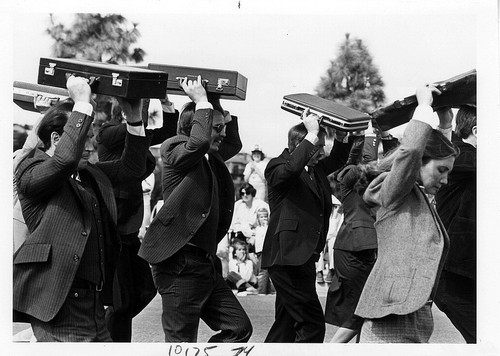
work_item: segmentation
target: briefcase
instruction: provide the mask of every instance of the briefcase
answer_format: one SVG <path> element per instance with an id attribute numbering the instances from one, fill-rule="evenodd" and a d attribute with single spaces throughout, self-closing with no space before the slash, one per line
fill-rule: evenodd
<path id="1" fill-rule="evenodd" d="M 305 93 L 299 93 L 284 96 L 281 108 L 287 111 L 300 116 L 307 107 L 313 113 L 320 117 L 320 124 L 340 130 L 349 132 L 363 130 L 367 129 L 371 117 L 367 114 L 351 108 L 317 96 Z"/>
<path id="2" fill-rule="evenodd" d="M 39 95 L 49 98 L 52 106 L 60 100 L 68 99 L 69 95 L 67 90 L 55 87 L 48 86 L 18 81 L 14 81 L 13 86 L 13 101 L 20 107 L 25 110 L 36 112 L 38 112 L 34 105 L 35 98 Z"/>
<path id="3" fill-rule="evenodd" d="M 203 68 L 179 66 L 162 64 L 150 63 L 147 68 L 168 73 L 168 92 L 181 95 L 186 95 L 179 84 L 180 80 L 187 77 L 189 79 L 196 79 L 200 74 L 207 93 L 217 94 L 221 99 L 238 100 L 246 100 L 246 94 L 248 79 L 240 73 L 236 71 Z"/>
<path id="4" fill-rule="evenodd" d="M 457 108 L 464 105 L 476 106 L 476 69 L 471 70 L 446 80 L 433 83 L 441 91 L 441 95 L 433 95 L 433 102 L 432 106 L 435 111 L 443 107 L 448 107 Z M 387 106 L 376 109 L 370 114 L 373 118 L 372 123 L 374 127 L 378 127 L 381 131 L 386 131 L 397 126 L 407 123 L 412 117 L 415 110 L 418 104 L 416 95 L 412 95 L 396 101 Z"/>
<path id="5" fill-rule="evenodd" d="M 93 93 L 126 98 L 164 98 L 166 92 L 168 77 L 167 73 L 142 68 L 83 60 L 56 58 L 41 58 L 40 61 L 38 77 L 38 83 L 62 88 L 66 88 L 67 77 L 71 75 L 80 76 L 90 79 L 91 88 Z"/>

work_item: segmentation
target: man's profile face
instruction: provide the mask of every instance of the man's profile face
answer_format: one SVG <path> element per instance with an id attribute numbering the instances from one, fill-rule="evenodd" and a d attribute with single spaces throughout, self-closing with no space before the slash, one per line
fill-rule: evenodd
<path id="1" fill-rule="evenodd" d="M 223 114 L 216 110 L 213 110 L 213 117 L 212 128 L 209 153 L 219 151 L 219 147 L 223 140 L 226 135 L 225 130 L 225 122 Z"/>
<path id="2" fill-rule="evenodd" d="M 325 135 L 320 133 L 318 137 L 318 141 L 315 146 L 319 148 L 317 152 L 312 156 L 307 165 L 307 166 L 312 167 L 313 167 L 321 160 L 325 158 L 325 153 L 324 149 L 325 143 Z"/>

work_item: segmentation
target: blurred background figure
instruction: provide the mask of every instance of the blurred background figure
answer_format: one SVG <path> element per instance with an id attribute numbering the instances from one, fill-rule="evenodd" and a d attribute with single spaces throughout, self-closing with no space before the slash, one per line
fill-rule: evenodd
<path id="1" fill-rule="evenodd" d="M 236 291 L 237 295 L 241 296 L 258 294 L 257 288 L 257 279 L 254 273 L 254 264 L 248 257 L 248 244 L 242 241 L 236 240 L 233 245 L 232 258 L 229 262 L 229 270 L 227 278 L 227 282 L 232 289 Z"/>
<path id="2" fill-rule="evenodd" d="M 268 159 L 265 159 L 265 155 L 259 145 L 255 145 L 251 153 L 252 161 L 248 163 L 245 167 L 244 172 L 244 182 L 251 184 L 255 188 L 256 192 L 255 197 L 262 200 L 267 202 L 267 185 L 266 180 L 264 175 L 265 169 L 269 161 Z"/>
<path id="3" fill-rule="evenodd" d="M 262 207 L 264 208 L 260 208 L 256 211 L 257 219 L 254 233 L 255 243 L 255 254 L 257 263 L 256 267 L 256 271 L 258 286 L 258 290 L 259 294 L 274 294 L 275 290 L 273 285 L 270 279 L 268 271 L 265 269 L 261 269 L 261 260 L 262 250 L 266 233 L 268 228 L 269 214 L 269 209 Z"/>

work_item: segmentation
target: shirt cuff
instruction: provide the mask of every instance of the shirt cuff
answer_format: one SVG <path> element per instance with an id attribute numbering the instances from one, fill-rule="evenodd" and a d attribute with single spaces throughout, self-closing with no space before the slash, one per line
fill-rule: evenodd
<path id="1" fill-rule="evenodd" d="M 428 105 L 418 105 L 415 111 L 411 120 L 417 120 L 426 123 L 432 127 L 434 127 L 437 125 L 438 121 L 434 114 L 432 107 Z"/>
<path id="2" fill-rule="evenodd" d="M 145 131 L 144 125 L 136 126 L 132 126 L 128 124 L 127 125 L 127 131 L 131 134 L 135 136 L 139 136 L 144 137 L 146 136 Z"/>
<path id="3" fill-rule="evenodd" d="M 196 106 L 195 110 L 206 109 L 213 109 L 213 108 L 212 104 L 207 101 L 208 102 L 200 102 L 196 104 Z"/>
<path id="4" fill-rule="evenodd" d="M 307 133 L 307 134 L 304 139 L 309 141 L 310 142 L 314 145 L 319 141 L 319 139 L 317 135 L 312 133 Z"/>
<path id="5" fill-rule="evenodd" d="M 169 104 L 161 104 L 162 108 L 163 111 L 167 113 L 175 113 L 175 110 L 174 103 L 170 102 Z"/>
<path id="6" fill-rule="evenodd" d="M 76 111 L 84 114 L 88 116 L 92 116 L 93 108 L 91 104 L 87 102 L 76 102 L 73 107 L 73 111 Z"/>

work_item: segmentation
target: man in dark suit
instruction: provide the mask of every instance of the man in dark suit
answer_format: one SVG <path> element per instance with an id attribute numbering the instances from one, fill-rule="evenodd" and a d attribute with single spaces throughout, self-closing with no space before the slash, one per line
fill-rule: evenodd
<path id="1" fill-rule="evenodd" d="M 17 189 L 24 216 L 30 235 L 14 255 L 14 269 L 13 304 L 15 321 L 30 321 L 37 341 L 112 341 L 105 324 L 104 305 L 120 305 L 119 296 L 116 292 L 114 275 L 120 249 L 120 244 L 116 224 L 116 206 L 111 185 L 142 177 L 146 170 L 146 157 L 149 141 L 145 134 L 141 118 L 141 100 L 130 101 L 120 100 L 127 116 L 128 130 L 124 152 L 120 159 L 93 165 L 87 162 L 92 150 L 92 120 L 91 90 L 87 79 L 71 76 L 67 82 L 68 91 L 74 102 L 63 102 L 48 110 L 38 128 L 38 134 L 44 146 L 20 164 L 16 175 Z"/>
<path id="2" fill-rule="evenodd" d="M 291 128 L 288 135 L 288 148 L 279 156 L 270 161 L 265 171 L 265 175 L 269 188 L 268 195 L 271 214 L 262 254 L 262 268 L 267 268 L 276 290 L 275 320 L 264 342 L 323 342 L 325 333 L 325 317 L 315 289 L 315 265 L 325 244 L 331 210 L 331 190 L 327 176 L 344 165 L 349 155 L 350 145 L 337 140 L 343 135 L 338 131 L 330 156 L 323 160 L 326 131 L 319 126 L 318 117 L 305 111 L 303 117 L 303 122 Z"/>
<path id="3" fill-rule="evenodd" d="M 138 314 L 149 304 L 156 294 L 155 288 L 149 264 L 137 255 L 141 243 L 138 236 L 143 219 L 144 209 L 142 185 L 142 180 L 153 172 L 157 161 L 149 151 L 147 157 L 147 172 L 142 178 L 115 186 L 114 191 L 117 208 L 117 224 L 122 246 L 120 257 L 117 267 L 117 275 L 121 293 L 122 304 L 120 309 L 109 307 L 106 311 L 106 321 L 112 339 L 116 342 L 131 342 L 132 336 L 132 318 Z M 112 161 L 120 158 L 123 152 L 127 130 L 127 125 L 124 121 L 122 107 L 115 101 L 112 108 L 112 119 L 101 127 L 96 138 L 99 161 Z M 151 145 L 160 144 L 166 139 L 175 135 L 177 126 L 178 113 L 166 96 L 162 101 L 162 114 L 152 112 L 152 116 L 163 115 L 163 126 L 155 129 L 147 129 L 149 116 L 148 110 L 149 100 L 144 101 L 142 116 L 147 135 L 152 135 Z"/>
<path id="4" fill-rule="evenodd" d="M 435 301 L 438 308 L 444 312 L 462 335 L 467 343 L 477 343 L 476 330 L 477 321 L 476 310 L 477 306 L 476 289 L 476 256 L 477 230 L 476 216 L 477 180 L 476 176 L 477 154 L 477 135 L 476 108 L 464 106 L 457 112 L 455 133 L 451 132 L 451 119 L 448 127 L 438 128 L 445 134 L 452 135 L 451 140 L 460 148 L 460 153 L 454 163 L 453 168 L 448 177 L 448 184 L 442 187 L 436 195 L 436 208 L 449 235 L 450 241 L 450 250 L 441 274 Z"/>
<path id="5" fill-rule="evenodd" d="M 239 136 L 237 118 L 223 111 L 218 100 L 212 100 L 212 104 L 208 102 L 207 94 L 199 78 L 193 81 L 182 80 L 181 85 L 192 101 L 183 108 L 179 119 L 177 135 L 165 141 L 161 148 L 163 164 L 163 196 L 164 204 L 149 227 L 138 254 L 151 264 L 155 284 L 162 298 L 162 321 L 166 342 L 196 342 L 200 317 L 213 330 L 222 331 L 210 338 L 209 342 L 247 342 L 251 335 L 252 328 L 249 318 L 223 278 L 220 261 L 216 255 L 217 244 L 226 235 L 231 222 L 234 205 L 234 188 L 231 176 L 224 162 L 238 153 L 242 146 Z"/>

